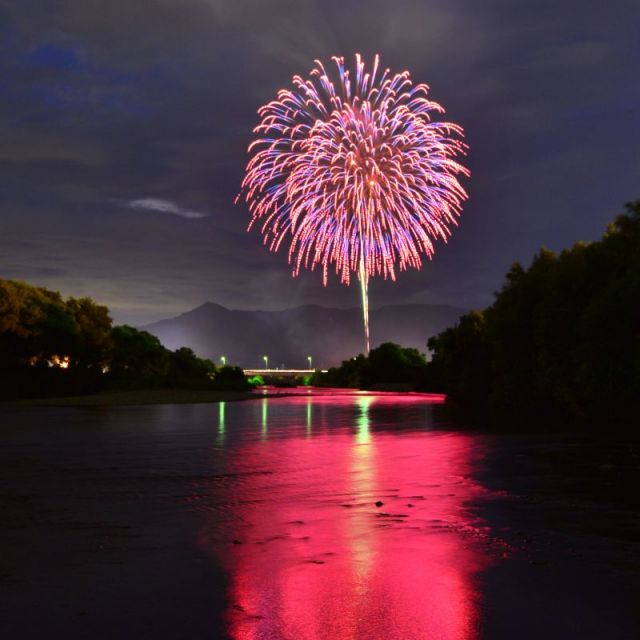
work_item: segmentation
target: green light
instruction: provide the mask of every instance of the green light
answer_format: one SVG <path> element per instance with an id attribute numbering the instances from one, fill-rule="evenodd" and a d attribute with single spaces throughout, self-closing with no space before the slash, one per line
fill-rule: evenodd
<path id="1" fill-rule="evenodd" d="M 225 435 L 225 413 L 226 403 L 223 401 L 219 403 L 218 429 L 216 440 L 216 445 L 221 445 L 224 443 Z"/>
<path id="2" fill-rule="evenodd" d="M 267 434 L 268 420 L 268 399 L 263 397 L 262 402 L 262 438 L 265 439 Z"/>
<path id="3" fill-rule="evenodd" d="M 226 366 L 226 356 L 222 355 L 224 356 L 221 356 L 221 361 L 223 366 Z"/>
<path id="4" fill-rule="evenodd" d="M 222 400 L 219 404 L 219 409 L 218 432 L 220 434 L 224 434 L 225 430 L 225 407 L 226 403 Z"/>
<path id="5" fill-rule="evenodd" d="M 369 396 L 364 396 L 357 399 L 356 403 L 360 409 L 360 413 L 357 418 L 356 423 L 358 430 L 356 436 L 356 442 L 359 444 L 366 444 L 370 442 L 371 438 L 369 430 L 370 423 L 369 414 L 369 408 L 375 399 Z"/>

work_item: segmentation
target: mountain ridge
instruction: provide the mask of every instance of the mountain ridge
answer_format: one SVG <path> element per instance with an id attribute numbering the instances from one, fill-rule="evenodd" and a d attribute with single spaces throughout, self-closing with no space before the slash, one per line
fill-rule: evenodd
<path id="1" fill-rule="evenodd" d="M 326 307 L 315 304 L 306 304 L 279 310 L 254 310 L 230 309 L 214 302 L 208 301 L 192 309 L 176 316 L 145 325 L 141 328 L 157 336 L 166 347 L 174 349 L 184 346 L 192 348 L 197 355 L 219 361 L 224 354 L 228 363 L 248 367 L 263 367 L 262 355 L 268 355 L 271 366 L 303 368 L 307 366 L 307 356 L 312 356 L 314 365 L 323 368 L 334 365 L 363 351 L 363 337 L 361 309 L 357 307 L 344 308 Z M 370 310 L 371 347 L 390 340 L 425 352 L 428 338 L 455 323 L 466 310 L 449 305 L 412 303 L 385 305 Z"/>

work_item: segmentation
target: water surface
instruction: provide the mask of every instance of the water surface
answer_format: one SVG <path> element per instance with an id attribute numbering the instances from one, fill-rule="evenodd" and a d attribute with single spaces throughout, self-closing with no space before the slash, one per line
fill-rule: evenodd
<path id="1" fill-rule="evenodd" d="M 442 416 L 439 396 L 354 394 L 306 395 L 206 405 L 104 408 L 2 408 L 1 506 L 0 617 L 7 621 L 5 637 L 112 637 L 231 638 L 238 640 L 473 640 L 477 638 L 633 637 L 638 623 L 618 574 L 612 575 L 566 559 L 520 557 L 524 534 L 509 513 L 490 506 L 510 498 L 508 490 L 492 480 L 489 460 L 498 447 L 496 437 L 450 429 Z"/>
<path id="2" fill-rule="evenodd" d="M 220 490 L 217 477 L 203 490 L 208 495 L 217 494 L 214 508 L 199 506 L 210 514 L 201 530 L 201 542 L 216 557 L 225 541 L 233 543 L 222 557 L 230 575 L 230 629 L 234 638 L 346 638 L 448 638 L 455 640 L 475 637 L 480 597 L 473 576 L 489 562 L 472 537 L 484 535 L 486 527 L 469 511 L 468 504 L 484 490 L 471 478 L 472 464 L 483 446 L 480 437 L 433 430 L 433 401 L 425 398 L 364 395 L 322 398 L 290 398 L 286 402 L 262 400 L 255 404 L 220 406 L 216 442 L 227 447 L 227 468 L 237 474 L 233 489 Z M 239 447 L 227 430 L 227 421 L 235 422 L 236 411 L 253 412 L 247 421 L 260 424 L 260 429 L 244 436 Z"/>

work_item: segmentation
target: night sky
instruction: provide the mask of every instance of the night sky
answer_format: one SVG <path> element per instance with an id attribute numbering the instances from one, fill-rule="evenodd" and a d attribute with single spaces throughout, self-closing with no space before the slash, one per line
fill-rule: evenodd
<path id="1" fill-rule="evenodd" d="M 72 295 L 88 295 L 109 306 L 116 321 L 140 324 L 180 313 L 207 301 L 242 309 L 277 309 L 311 302 L 329 306 L 358 306 L 360 291 L 333 282 L 323 289 L 319 270 L 292 280 L 285 252 L 269 254 L 256 231 L 247 235 L 248 208 L 232 204 L 242 177 L 257 108 L 290 82 L 293 73 L 307 74 L 315 59 L 361 52 L 368 63 L 377 51 L 391 71 L 410 70 L 414 81 L 430 84 L 432 98 L 447 107 L 447 118 L 465 127 L 473 176 L 464 183 L 471 196 L 449 245 L 438 244 L 435 258 L 420 271 L 401 274 L 397 283 L 371 282 L 370 305 L 411 302 L 447 303 L 467 308 L 487 305 L 514 259 L 528 264 L 540 245 L 558 250 L 580 240 L 596 239 L 626 201 L 640 198 L 640 4 L 637 0 L 583 1 L 451 0 L 414 2 L 333 0 L 262 1 L 238 0 L 0 0 L 0 277 L 24 280 Z"/>

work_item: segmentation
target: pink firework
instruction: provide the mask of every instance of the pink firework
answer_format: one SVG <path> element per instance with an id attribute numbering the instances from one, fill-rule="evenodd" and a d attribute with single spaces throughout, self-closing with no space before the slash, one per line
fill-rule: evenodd
<path id="1" fill-rule="evenodd" d="M 441 105 L 428 99 L 429 87 L 425 84 L 413 85 L 408 71 L 392 75 L 388 69 L 381 70 L 377 54 L 370 73 L 357 54 L 354 78 L 345 67 L 343 58 L 332 58 L 338 69 L 332 79 L 319 60 L 307 79 L 294 75 L 292 90 L 279 90 L 277 98 L 259 109 L 260 124 L 253 130 L 259 137 L 248 148 L 253 154 L 247 165 L 241 193 L 248 203 L 252 217 L 249 228 L 259 222 L 266 246 L 276 251 L 285 239 L 289 239 L 289 258 L 295 277 L 303 266 L 312 269 L 321 264 L 325 286 L 331 264 L 343 283 L 349 284 L 354 271 L 361 283 L 366 346 L 368 353 L 368 278 L 378 275 L 395 280 L 398 269 L 421 268 L 423 256 L 432 257 L 436 238 L 446 241 L 468 195 L 457 178 L 470 172 L 456 159 L 466 153 L 462 127 L 452 123 L 432 120 L 432 115 L 445 112 Z"/>

